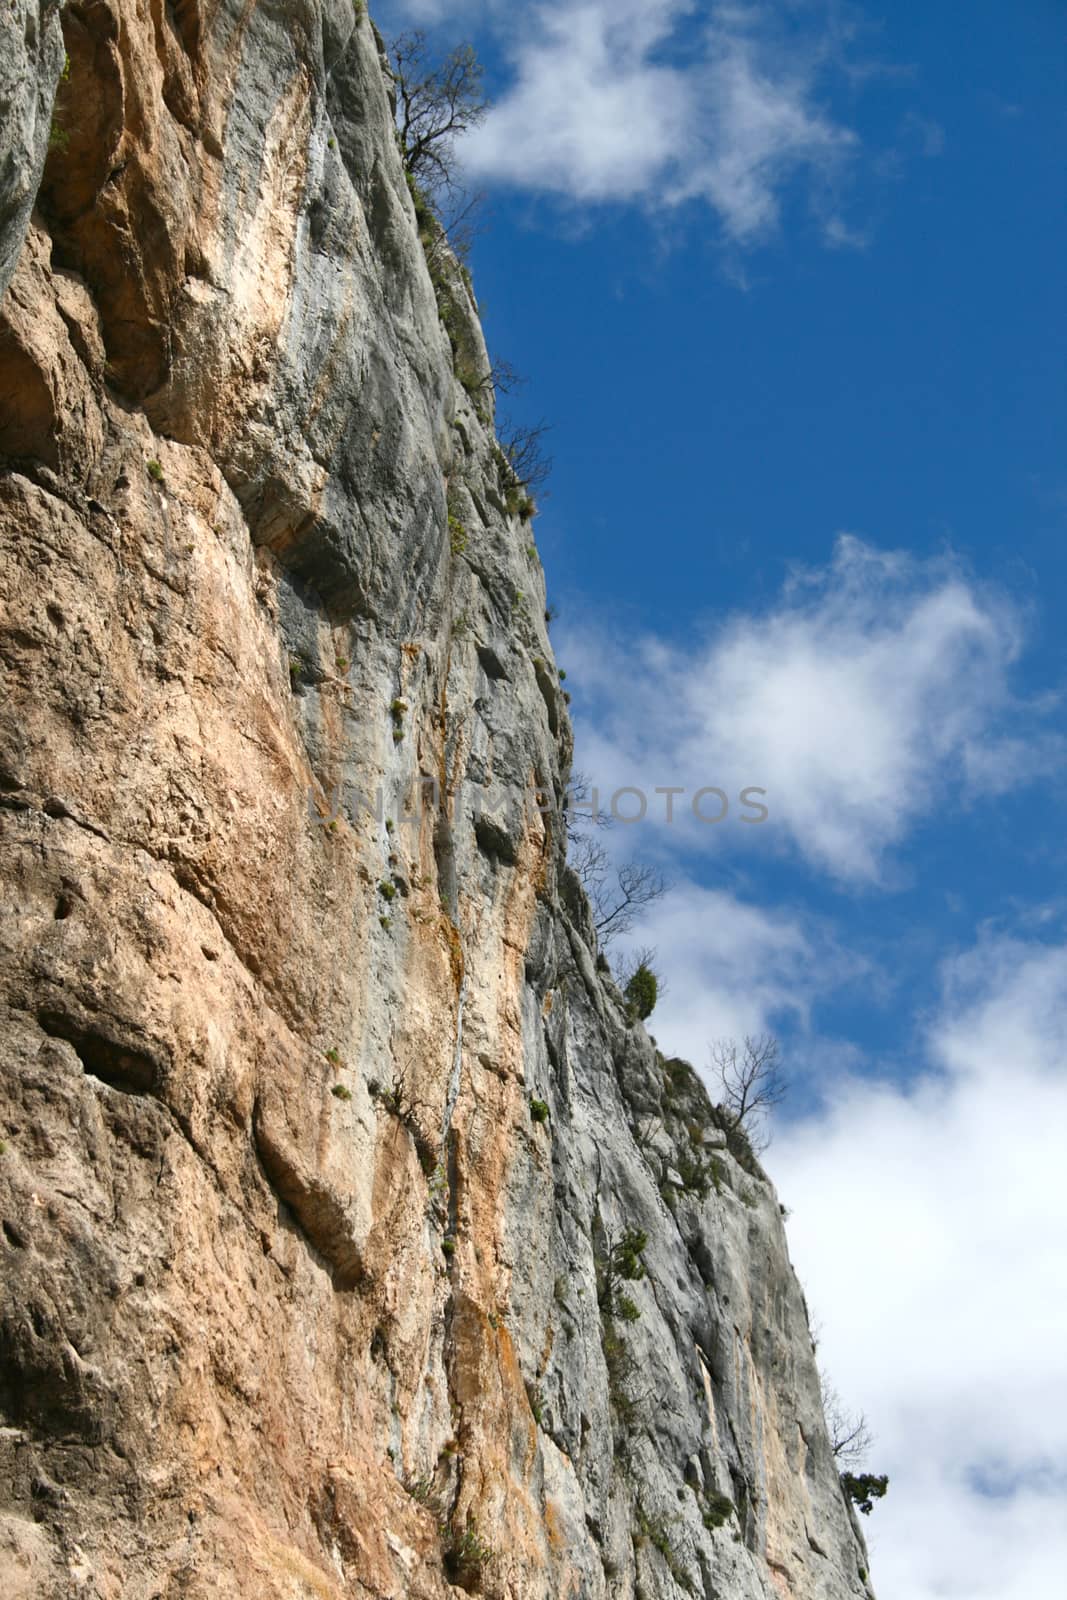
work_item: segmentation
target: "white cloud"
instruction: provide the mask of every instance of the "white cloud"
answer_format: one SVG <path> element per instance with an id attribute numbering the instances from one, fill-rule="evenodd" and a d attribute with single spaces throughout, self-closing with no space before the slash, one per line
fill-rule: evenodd
<path id="1" fill-rule="evenodd" d="M 828 200 L 858 139 L 827 110 L 823 79 L 837 57 L 829 8 L 720 2 L 705 7 L 692 0 L 549 0 L 516 8 L 493 0 L 469 0 L 458 8 L 438 0 L 408 0 L 390 9 L 406 22 L 480 24 L 495 29 L 512 71 L 486 122 L 463 144 L 463 159 L 476 182 L 501 182 L 579 202 L 638 202 L 652 209 L 673 209 L 690 200 L 711 207 L 731 244 L 748 245 L 774 234 L 787 187 L 801 178 L 829 243 L 855 243 L 859 237 L 837 214 Z"/>
<path id="2" fill-rule="evenodd" d="M 716 208 L 729 234 L 743 243 L 764 236 L 777 226 L 782 191 L 795 172 L 804 169 L 820 184 L 831 183 L 848 151 L 857 143 L 855 133 L 835 123 L 814 101 L 816 62 L 802 53 L 791 55 L 772 48 L 765 31 L 765 13 L 757 8 L 720 5 L 708 35 L 709 57 L 695 112 L 696 151 L 686 175 L 678 179 L 671 193 L 677 198 L 703 197 Z M 842 244 L 854 238 L 841 219 L 831 213 L 823 220 L 832 243 Z"/>
<path id="3" fill-rule="evenodd" d="M 650 193 L 674 162 L 693 115 L 691 86 L 683 71 L 655 64 L 650 55 L 684 7 L 677 4 L 641 5 L 595 0 L 585 4 L 559 4 L 535 9 L 536 25 L 531 33 L 521 32 L 514 43 L 516 80 L 464 147 L 463 158 L 474 177 L 510 180 L 524 188 L 546 190 L 578 200 L 632 200 Z"/>
<path id="4" fill-rule="evenodd" d="M 840 880 L 873 883 L 883 878 L 887 853 L 940 805 L 959 805 L 979 794 L 999 794 L 1063 763 L 1063 740 L 1040 731 L 1039 718 L 1049 705 L 1023 707 L 1011 698 L 1009 672 L 1021 646 L 1021 619 L 1003 598 L 983 590 L 948 561 L 920 562 L 902 553 L 884 553 L 846 535 L 827 568 L 797 577 L 770 608 L 715 624 L 685 652 L 656 638 L 636 638 L 627 651 L 587 630 L 563 632 L 563 657 L 582 691 L 578 762 L 606 794 L 623 783 L 642 787 L 719 785 L 732 798 L 734 818 L 718 829 L 696 825 L 683 807 L 683 825 L 661 832 L 660 849 L 672 852 L 708 846 L 745 831 L 735 798 L 746 785 L 766 789 L 770 819 L 758 829 L 761 839 L 788 842 L 815 866 Z M 662 800 L 649 811 L 662 817 Z"/>
<path id="5" fill-rule="evenodd" d="M 700 1069 L 707 1066 L 709 1044 L 717 1038 L 757 1034 L 789 1020 L 804 1027 L 812 1000 L 855 970 L 855 964 L 835 949 L 821 927 L 786 911 L 765 911 L 724 890 L 712 890 L 686 882 L 674 886 L 669 896 L 655 905 L 631 938 L 619 941 L 620 953 L 638 945 L 655 947 L 657 968 L 668 980 L 667 992 L 659 1000 L 650 1028 L 670 1053 L 680 1055 Z"/>
<path id="6" fill-rule="evenodd" d="M 1067 1211 L 1063 1178 L 1067 1133 L 1067 947 L 998 940 L 947 966 L 944 1008 L 928 1032 L 924 1070 L 911 1087 L 844 1077 L 828 1087 L 822 1114 L 779 1130 L 771 1160 L 783 1199 L 791 1206 L 790 1245 L 824 1331 L 820 1354 L 841 1392 L 867 1412 L 877 1438 L 869 1469 L 890 1473 L 890 1491 L 870 1520 L 873 1574 L 881 1600 L 1026 1600 L 1059 1592 L 1067 1555 Z"/>

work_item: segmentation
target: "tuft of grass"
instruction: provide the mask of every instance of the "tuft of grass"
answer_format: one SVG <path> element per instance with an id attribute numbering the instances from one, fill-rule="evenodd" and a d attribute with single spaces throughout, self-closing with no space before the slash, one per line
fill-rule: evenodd
<path id="1" fill-rule="evenodd" d="M 692 1595 L 695 1591 L 683 1565 L 676 1555 L 670 1537 L 670 1522 L 674 1520 L 659 1516 L 650 1517 L 639 1504 L 631 1537 L 635 1547 L 639 1547 L 646 1542 L 650 1543 L 661 1555 L 675 1584 Z"/>
<path id="2" fill-rule="evenodd" d="M 457 1246 L 457 1240 L 452 1236 L 447 1236 L 442 1239 L 441 1246 L 442 1253 L 448 1258 L 454 1257 Z"/>
<path id="3" fill-rule="evenodd" d="M 480 399 L 484 393 L 486 385 L 486 376 L 468 364 L 462 362 L 455 368 L 455 376 L 470 397 L 475 400 Z M 476 406 L 476 411 L 481 415 L 480 409 Z"/>
<path id="4" fill-rule="evenodd" d="M 528 1401 L 533 1419 L 538 1426 L 542 1425 L 543 1415 L 543 1404 L 539 1390 L 532 1383 L 526 1383 L 526 1390 Z"/>
<path id="5" fill-rule="evenodd" d="M 381 915 L 379 919 L 380 926 L 387 931 L 391 926 L 391 919 L 385 915 Z"/>
<path id="6" fill-rule="evenodd" d="M 651 1517 L 639 1506 L 637 1514 L 633 1539 L 635 1546 L 639 1547 L 645 1543 L 649 1543 L 666 1559 L 672 1554 L 667 1519 L 660 1517 Z"/>
<path id="7" fill-rule="evenodd" d="M 146 466 L 146 470 L 150 478 L 155 482 L 162 482 L 164 478 L 164 473 L 162 465 L 158 459 L 152 458 L 147 461 Z"/>
<path id="8" fill-rule="evenodd" d="M 331 1089 L 331 1094 L 336 1098 L 343 1101 L 349 1101 L 353 1098 L 350 1092 L 343 1084 L 334 1084 Z"/>
<path id="9" fill-rule="evenodd" d="M 676 1156 L 676 1165 L 685 1189 L 702 1200 L 707 1196 L 709 1185 L 709 1172 L 704 1162 L 685 1151 L 677 1151 Z"/>
<path id="10" fill-rule="evenodd" d="M 536 1123 L 546 1123 L 549 1118 L 549 1108 L 546 1102 L 535 1098 L 531 1098 L 530 1103 L 530 1113 L 532 1120 Z"/>
<path id="11" fill-rule="evenodd" d="M 382 880 L 379 884 L 379 893 L 387 902 L 391 902 L 395 897 L 397 892 L 396 887 L 393 883 L 387 880 Z"/>
<path id="12" fill-rule="evenodd" d="M 406 172 L 405 176 L 415 211 L 416 219 L 421 229 L 427 221 L 433 217 L 432 208 L 427 198 L 411 172 Z"/>
<path id="13" fill-rule="evenodd" d="M 339 1052 L 334 1046 L 324 1052 L 326 1060 L 336 1066 L 341 1066 L 342 1062 Z"/>
<path id="14" fill-rule="evenodd" d="M 645 1277 L 646 1269 L 641 1258 L 648 1242 L 648 1236 L 645 1231 L 637 1228 L 629 1227 L 625 1231 L 621 1239 L 613 1248 L 611 1255 L 612 1263 L 619 1277 L 632 1281 L 639 1281 Z"/>
<path id="15" fill-rule="evenodd" d="M 467 548 L 468 538 L 464 524 L 456 516 L 449 514 L 448 520 L 450 543 L 450 548 L 453 555 L 457 556 L 463 553 Z"/>
<path id="16" fill-rule="evenodd" d="M 451 1581 L 471 1593 L 480 1588 L 484 1569 L 493 1556 L 492 1548 L 480 1538 L 473 1519 L 461 1535 L 444 1527 L 442 1533 L 446 1540 L 444 1551 L 444 1564 L 446 1573 Z"/>
<path id="17" fill-rule="evenodd" d="M 736 1515 L 736 1508 L 731 1498 L 713 1491 L 705 1496 L 702 1514 L 703 1523 L 706 1529 L 713 1531 L 722 1526 L 732 1517 Z"/>
<path id="18" fill-rule="evenodd" d="M 625 1341 L 616 1330 L 609 1319 L 602 1325 L 601 1344 L 608 1380 L 609 1393 L 612 1405 L 621 1423 L 627 1426 L 635 1420 L 638 1407 L 630 1393 L 630 1381 L 635 1369 L 635 1363 Z"/>

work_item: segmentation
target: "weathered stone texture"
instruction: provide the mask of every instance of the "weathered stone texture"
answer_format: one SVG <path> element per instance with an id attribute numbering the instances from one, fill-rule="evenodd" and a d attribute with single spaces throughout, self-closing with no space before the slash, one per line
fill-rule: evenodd
<path id="1" fill-rule="evenodd" d="M 52 132 L 51 114 L 55 89 L 65 63 L 57 0 L 6 0 L 0 10 L 0 296 L 6 288 L 17 261 L 42 174 Z"/>
<path id="2" fill-rule="evenodd" d="M 0 117 L 4 132 L 0 340 L 0 1593 L 57 1597 L 434 1597 L 477 1584 L 487 1596 L 839 1600 L 867 1593 L 863 1545 L 840 1492 L 821 1413 L 807 1321 L 771 1185 L 724 1134 L 693 1075 L 660 1057 L 597 963 L 558 808 L 572 748 L 544 620 L 544 582 L 477 384 L 455 380 L 452 339 L 475 377 L 488 363 L 469 288 L 444 256 L 431 278 L 397 151 L 377 36 L 352 0 L 71 0 L 62 12 L 18 0 L 5 11 Z M 638 1317 L 607 1316 L 599 1263 L 627 1226 L 646 1231 L 645 1278 L 625 1285 Z"/>

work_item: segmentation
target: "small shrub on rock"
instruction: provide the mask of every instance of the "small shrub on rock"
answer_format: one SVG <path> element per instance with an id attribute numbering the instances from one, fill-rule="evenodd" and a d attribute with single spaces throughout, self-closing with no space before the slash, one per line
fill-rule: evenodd
<path id="1" fill-rule="evenodd" d="M 471 1593 L 480 1590 L 484 1570 L 492 1557 L 492 1549 L 479 1535 L 473 1520 L 461 1534 L 446 1528 L 442 1530 L 445 1539 L 444 1560 L 445 1570 L 451 1582 Z"/>
<path id="2" fill-rule="evenodd" d="M 636 1018 L 644 1021 L 650 1016 L 655 1008 L 658 996 L 658 981 L 656 975 L 646 963 L 642 962 L 635 970 L 626 985 L 625 994 L 631 1014 Z"/>
<path id="3" fill-rule="evenodd" d="M 724 1525 L 736 1512 L 735 1504 L 728 1496 L 713 1492 L 705 1496 L 702 1514 L 703 1525 L 711 1531 Z"/>
<path id="4" fill-rule="evenodd" d="M 841 1475 L 841 1484 L 846 1495 L 857 1507 L 862 1514 L 869 1515 L 873 1508 L 873 1500 L 883 1498 L 887 1492 L 889 1480 L 887 1475 L 861 1474 L 857 1475 L 847 1472 Z"/>

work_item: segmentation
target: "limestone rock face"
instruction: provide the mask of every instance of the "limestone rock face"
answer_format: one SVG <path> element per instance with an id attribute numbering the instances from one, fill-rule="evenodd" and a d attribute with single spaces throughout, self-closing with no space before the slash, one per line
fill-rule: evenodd
<path id="1" fill-rule="evenodd" d="M 869 1593 L 862 1539 L 841 1494 L 822 1415 L 807 1319 L 772 1187 L 683 1063 L 664 1062 L 598 962 L 587 909 L 565 859 L 563 796 L 572 738 L 544 621 L 544 577 L 493 429 L 487 357 L 467 281 L 438 239 L 421 236 L 393 134 L 388 82 L 373 25 L 353 0 L 75 0 L 58 10 L 18 0 L 5 10 L 0 116 L 4 132 L 0 399 L 0 1593 L 56 1600 L 487 1596 L 840 1600 Z"/>
<path id="2" fill-rule="evenodd" d="M 57 0 L 6 0 L 0 11 L 0 295 L 5 289 L 15 267 L 34 202 L 50 142 L 61 138 L 57 130 L 53 133 L 51 117 L 55 89 L 65 62 Z"/>

